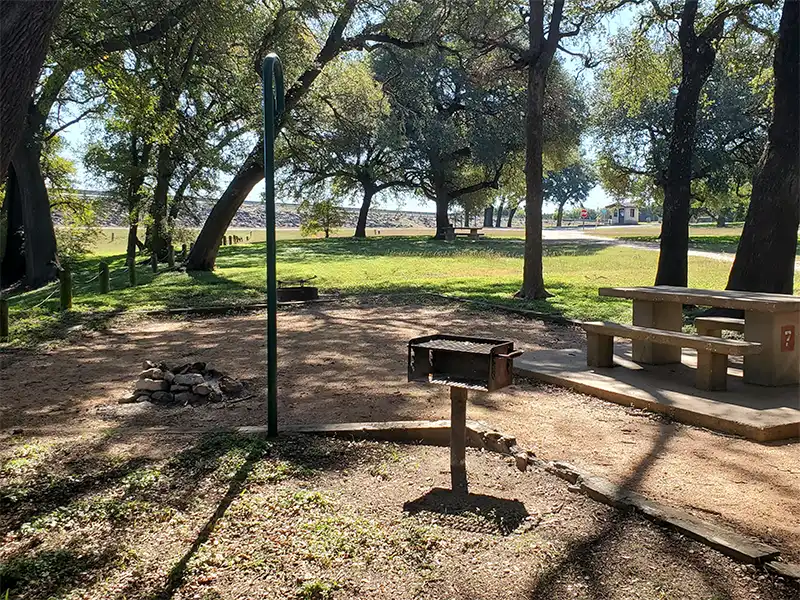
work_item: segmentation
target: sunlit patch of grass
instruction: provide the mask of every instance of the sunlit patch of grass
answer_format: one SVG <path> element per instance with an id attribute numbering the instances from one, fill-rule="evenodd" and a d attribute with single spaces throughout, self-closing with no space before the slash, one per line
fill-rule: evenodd
<path id="1" fill-rule="evenodd" d="M 306 558 L 327 567 L 335 562 L 357 560 L 369 563 L 377 553 L 379 548 L 387 543 L 388 539 L 384 531 L 375 524 L 363 518 L 353 517 L 339 514 L 325 516 L 306 523 L 301 526 L 301 531 L 307 542 L 307 549 Z"/>
<path id="2" fill-rule="evenodd" d="M 5 461 L 0 468 L 0 474 L 7 476 L 17 477 L 34 471 L 50 457 L 53 451 L 53 444 L 38 442 L 27 442 L 14 447 L 10 458 Z"/>
<path id="3" fill-rule="evenodd" d="M 314 579 L 303 583 L 298 589 L 296 593 L 297 600 L 328 600 L 333 597 L 334 591 L 341 589 L 341 584 L 335 580 Z"/>
<path id="4" fill-rule="evenodd" d="M 117 523 L 128 521 L 148 513 L 152 518 L 163 520 L 169 517 L 171 510 L 143 500 L 120 497 L 98 497 L 76 501 L 40 516 L 21 526 L 20 531 L 23 535 L 32 535 L 36 533 L 52 529 L 71 529 L 77 527 L 104 522 Z"/>
<path id="5" fill-rule="evenodd" d="M 258 463 L 248 477 L 248 481 L 252 483 L 276 483 L 293 478 L 303 478 L 311 476 L 316 472 L 313 469 L 284 460 L 277 460 L 265 459 Z"/>
<path id="6" fill-rule="evenodd" d="M 653 285 L 659 253 L 649 250 L 606 246 L 581 239 L 545 244 L 544 264 L 545 287 L 554 295 L 546 300 L 526 301 L 513 297 L 521 286 L 524 240 L 511 238 L 487 238 L 479 241 L 461 240 L 450 243 L 423 236 L 397 236 L 368 238 L 288 239 L 278 242 L 278 278 L 284 280 L 313 278 L 322 293 L 339 292 L 345 294 L 411 294 L 428 292 L 496 303 L 574 318 L 630 321 L 631 302 L 598 297 L 598 287 Z M 189 273 L 178 270 L 153 273 L 146 266 L 139 267 L 139 286 L 129 287 L 122 254 L 106 256 L 112 271 L 112 292 L 99 295 L 96 282 L 88 281 L 97 273 L 98 257 L 90 257 L 76 264 L 73 311 L 58 313 L 58 294 L 47 300 L 55 286 L 11 297 L 12 343 L 29 344 L 48 339 L 64 339 L 73 328 L 103 329 L 114 316 L 123 310 L 251 304 L 265 301 L 265 249 L 262 242 L 243 245 L 221 247 L 215 272 Z M 730 267 L 728 262 L 697 257 L 689 257 L 689 286 L 719 289 L 725 288 Z M 707 236 L 712 239 L 728 241 L 724 236 Z M 800 277 L 795 290 L 800 292 Z"/>

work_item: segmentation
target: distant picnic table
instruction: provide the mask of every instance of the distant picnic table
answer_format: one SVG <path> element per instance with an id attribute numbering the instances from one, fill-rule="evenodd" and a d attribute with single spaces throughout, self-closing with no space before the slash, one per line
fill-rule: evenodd
<path id="1" fill-rule="evenodd" d="M 466 237 L 469 239 L 479 239 L 485 235 L 482 231 L 482 227 L 452 227 L 445 228 L 445 235 L 446 239 L 453 239 L 457 237 Z"/>
<path id="2" fill-rule="evenodd" d="M 797 343 L 797 334 L 800 329 L 800 296 L 727 290 L 710 290 L 671 286 L 648 286 L 644 287 L 612 287 L 599 289 L 599 296 L 626 298 L 633 299 L 633 327 L 654 328 L 659 330 L 680 332 L 683 324 L 682 306 L 686 304 L 745 311 L 742 327 L 737 327 L 738 319 L 724 318 L 699 318 L 707 329 L 729 329 L 743 331 L 745 341 L 759 352 L 744 355 L 744 382 L 768 386 L 800 385 L 800 347 Z M 633 339 L 633 360 L 653 364 L 680 362 L 681 345 L 664 345 L 645 339 Z"/>

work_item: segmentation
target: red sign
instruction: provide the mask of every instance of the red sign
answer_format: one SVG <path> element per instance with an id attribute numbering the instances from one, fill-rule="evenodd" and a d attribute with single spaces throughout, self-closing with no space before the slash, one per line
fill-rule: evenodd
<path id="1" fill-rule="evenodd" d="M 585 208 L 581 210 L 581 218 L 584 219 L 588 218 L 588 212 Z"/>
<path id="2" fill-rule="evenodd" d="M 784 325 L 781 329 L 781 352 L 793 352 L 795 348 L 795 343 L 796 333 L 794 325 Z"/>

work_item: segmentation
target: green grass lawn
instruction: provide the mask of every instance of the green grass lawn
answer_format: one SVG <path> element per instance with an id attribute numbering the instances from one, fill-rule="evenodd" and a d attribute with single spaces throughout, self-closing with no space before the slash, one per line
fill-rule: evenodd
<path id="1" fill-rule="evenodd" d="M 432 292 L 584 319 L 609 319 L 630 322 L 631 302 L 597 296 L 599 286 L 651 285 L 659 254 L 649 250 L 601 246 L 590 242 L 574 241 L 547 244 L 544 263 L 546 286 L 554 297 L 538 301 L 524 301 L 513 298 L 521 283 L 523 241 L 518 239 L 489 238 L 479 241 L 460 240 L 448 243 L 421 236 L 354 238 L 311 239 L 284 239 L 278 241 L 278 279 L 315 277 L 322 293 L 373 294 Z M 75 264 L 73 312 L 59 313 L 57 285 L 11 297 L 12 338 L 21 343 L 56 338 L 71 326 L 101 327 L 115 313 L 132 309 L 202 306 L 217 304 L 244 304 L 264 301 L 265 273 L 265 248 L 263 242 L 222 247 L 214 273 L 188 273 L 175 270 L 152 273 L 146 265 L 138 267 L 138 285 L 130 288 L 122 254 L 103 257 L 110 263 L 112 293 L 99 295 L 95 276 L 100 258 L 95 255 Z M 725 285 L 730 265 L 721 261 L 690 257 L 690 286 L 721 289 Z"/>

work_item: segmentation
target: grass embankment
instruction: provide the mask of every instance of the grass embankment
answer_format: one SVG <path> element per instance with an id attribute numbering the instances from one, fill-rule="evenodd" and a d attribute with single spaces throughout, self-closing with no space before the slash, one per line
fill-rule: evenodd
<path id="1" fill-rule="evenodd" d="M 659 256 L 654 251 L 605 246 L 583 240 L 547 243 L 544 262 L 546 287 L 554 295 L 546 300 L 524 301 L 513 298 L 521 283 L 524 244 L 521 240 L 490 238 L 477 241 L 461 240 L 451 243 L 435 241 L 427 237 L 379 237 L 360 240 L 349 238 L 286 240 L 278 241 L 278 279 L 317 277 L 315 283 L 323 293 L 376 294 L 430 292 L 497 303 L 576 318 L 630 321 L 630 301 L 598 297 L 597 288 L 605 286 L 651 285 Z M 64 330 L 79 324 L 85 327 L 98 328 L 117 312 L 134 309 L 170 308 L 224 304 L 245 304 L 264 301 L 265 273 L 265 246 L 262 242 L 222 247 L 214 273 L 163 271 L 154 275 L 146 265 L 138 267 L 138 285 L 130 288 L 122 254 L 102 257 L 111 267 L 111 294 L 98 294 L 98 281 L 92 281 L 101 258 L 95 255 L 75 264 L 73 311 L 58 313 L 59 301 L 56 284 L 11 298 L 12 339 L 17 343 L 28 343 L 60 337 Z M 727 279 L 729 264 L 720 261 L 690 257 L 690 286 L 722 289 Z"/>

